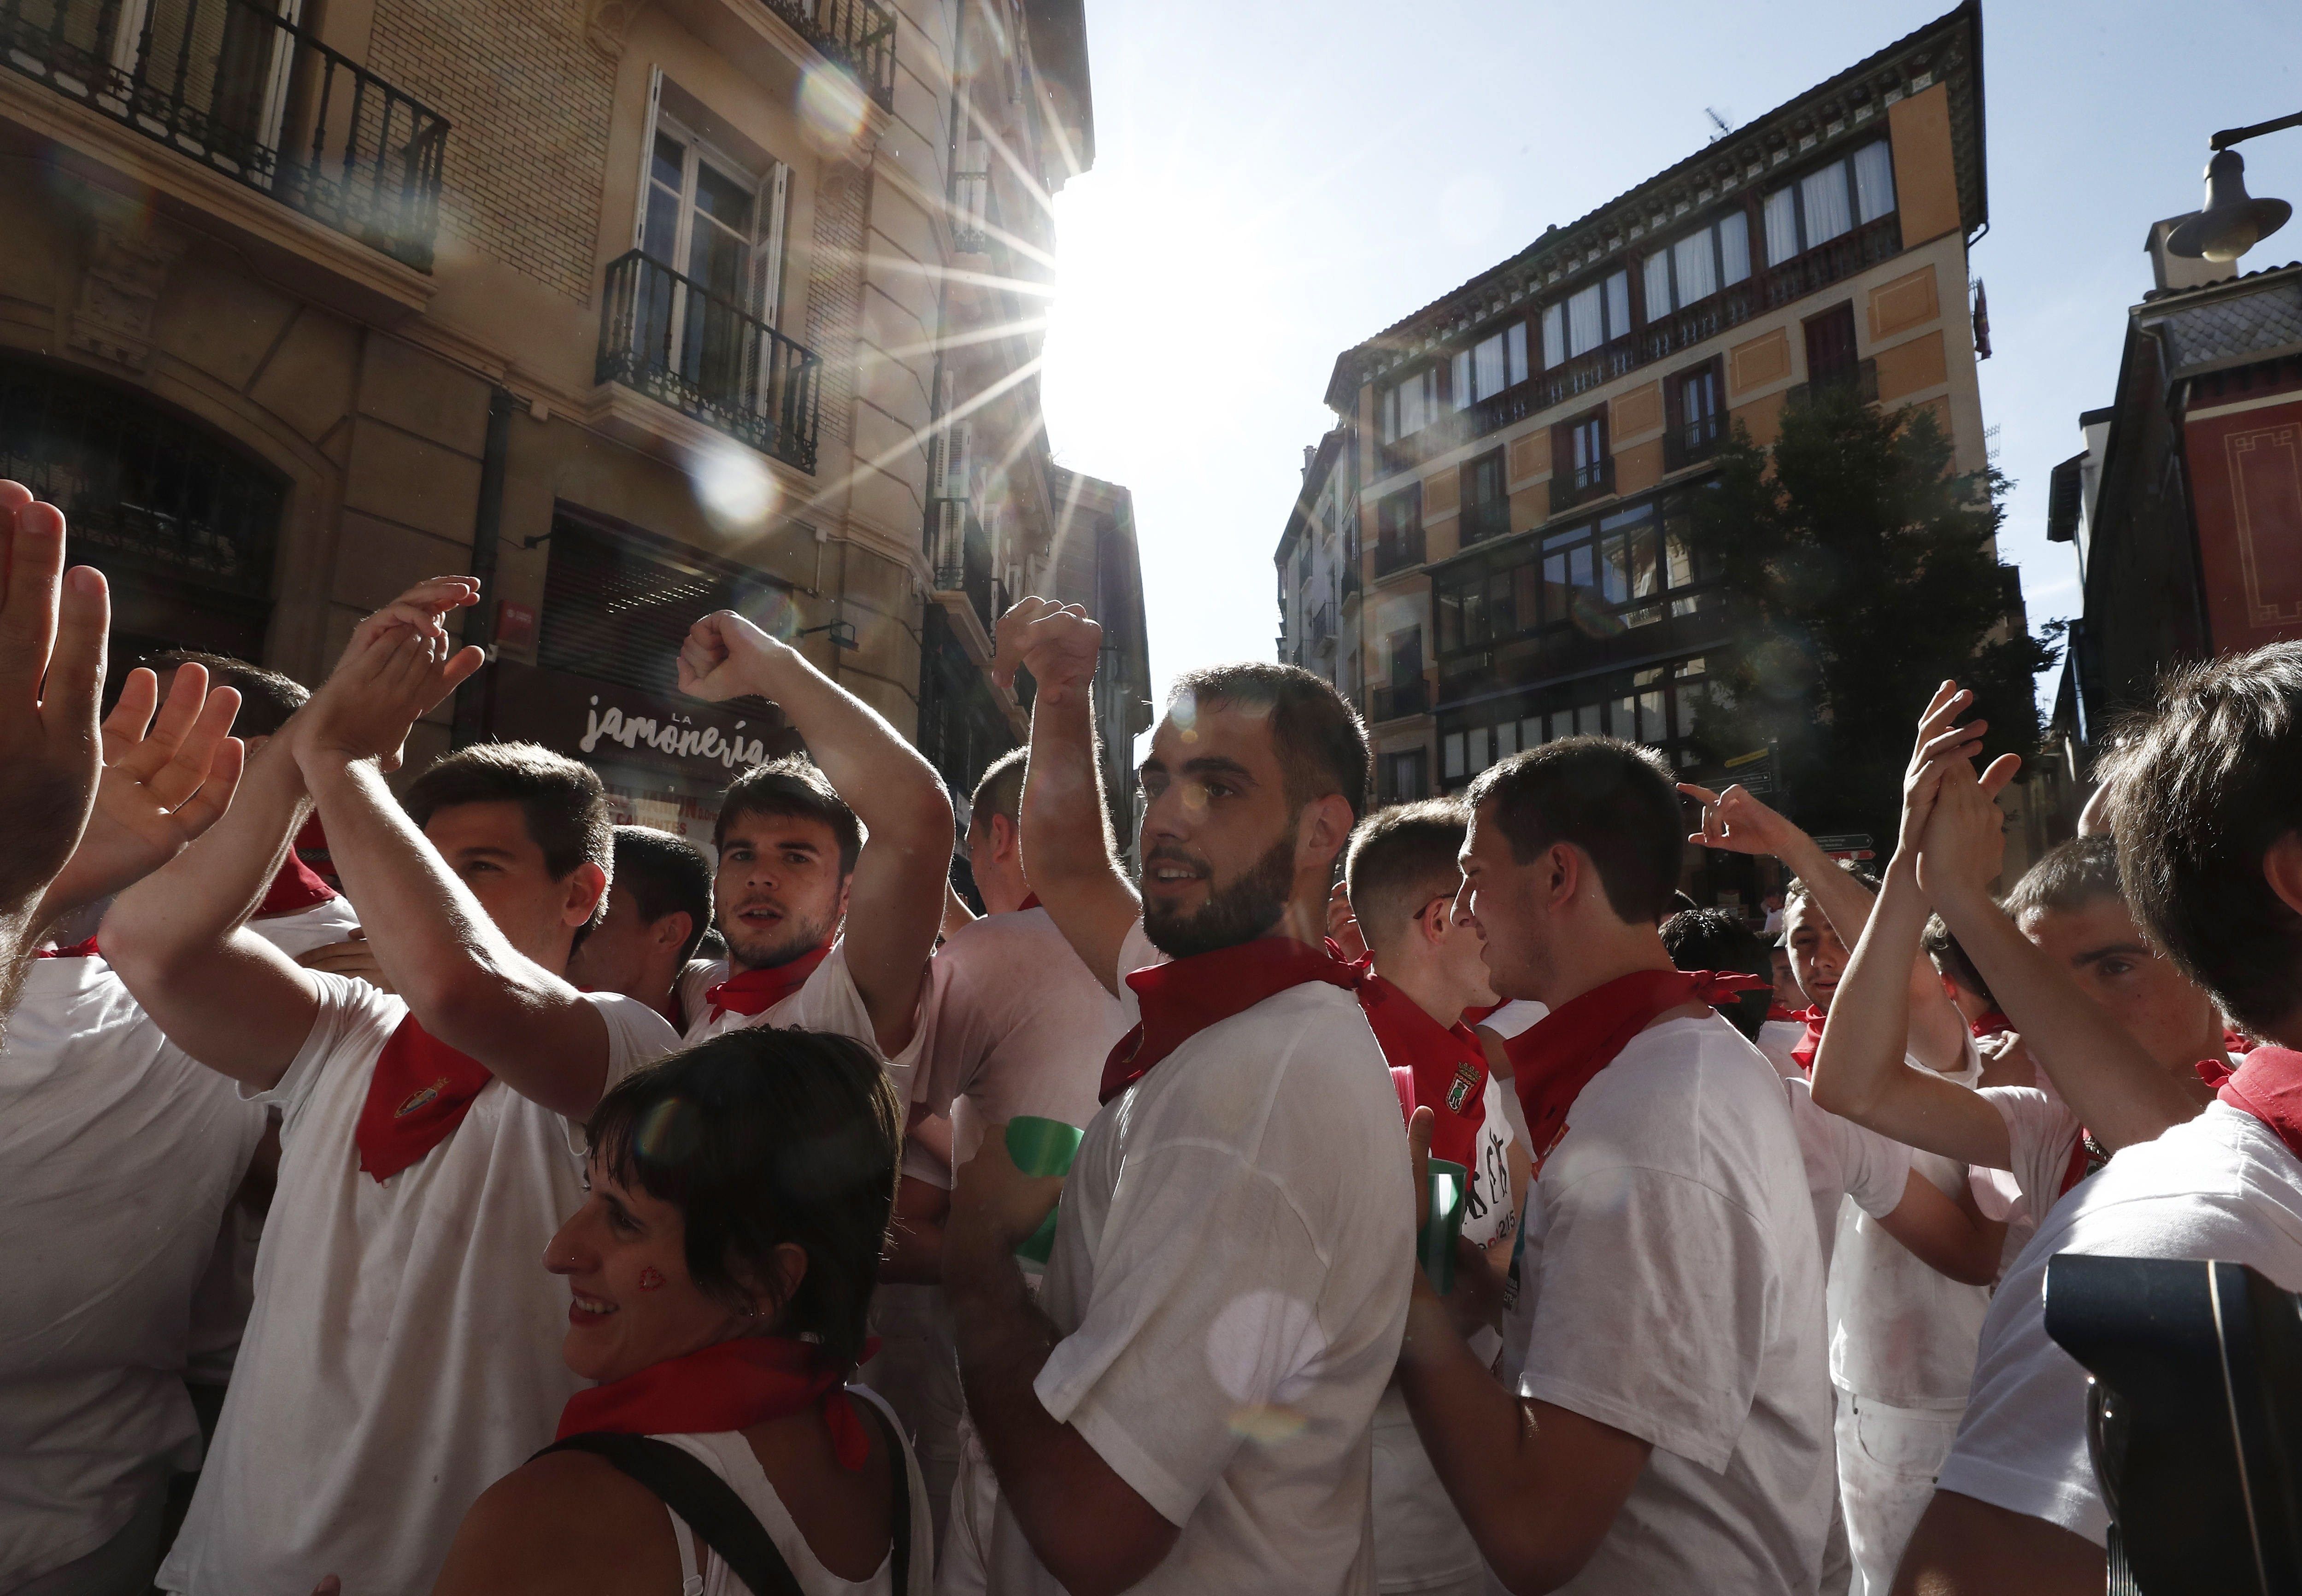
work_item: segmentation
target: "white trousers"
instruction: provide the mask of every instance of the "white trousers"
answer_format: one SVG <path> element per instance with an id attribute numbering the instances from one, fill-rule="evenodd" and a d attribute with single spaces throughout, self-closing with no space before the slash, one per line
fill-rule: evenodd
<path id="1" fill-rule="evenodd" d="M 1953 1444 L 1963 1409 L 1912 1409 L 1895 1407 L 1839 1390 L 1836 1424 L 1841 1505 L 1854 1572 L 1851 1596 L 1887 1596 L 1903 1550 L 1934 1492 L 1936 1478 Z"/>

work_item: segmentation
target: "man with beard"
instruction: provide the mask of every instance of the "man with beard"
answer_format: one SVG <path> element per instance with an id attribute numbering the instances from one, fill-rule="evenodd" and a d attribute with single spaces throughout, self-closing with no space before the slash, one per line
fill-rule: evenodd
<path id="1" fill-rule="evenodd" d="M 899 1073 L 898 1096 L 909 1096 L 906 1052 L 914 1039 L 926 970 L 941 920 L 953 832 L 951 804 L 934 769 L 875 711 L 815 669 L 798 652 L 729 610 L 699 619 L 683 647 L 678 668 L 681 690 L 714 702 L 752 693 L 776 703 L 817 756 L 779 759 L 749 769 L 728 788 L 715 824 L 715 910 L 728 958 L 690 964 L 678 983 L 688 1046 L 730 1029 L 762 1024 L 835 1031 L 876 1047 Z"/>
<path id="2" fill-rule="evenodd" d="M 1059 928 L 1139 1023 L 1110 1054 L 1103 1100 L 1065 1179 L 1045 1287 L 1036 1303 L 1012 1256 L 1056 1199 L 1058 1182 L 1019 1172 L 1000 1127 L 958 1172 L 943 1260 L 966 1398 L 1001 1495 L 987 1554 L 993 1591 L 1363 1591 L 1373 1582 L 1369 1504 L 1371 1419 L 1398 1348 L 1412 1262 L 1410 1175 L 1390 1076 L 1341 964 L 1323 949 L 1332 861 L 1357 820 L 1370 762 L 1359 719 L 1326 684 L 1299 668 L 1243 663 L 1189 674 L 1177 684 L 1144 766 L 1142 917 L 1106 835 L 1088 693 L 1101 630 L 1080 611 L 1031 598 L 1001 620 L 999 674 L 1027 667 L 1038 683 L 1022 820 L 1025 869 Z"/>

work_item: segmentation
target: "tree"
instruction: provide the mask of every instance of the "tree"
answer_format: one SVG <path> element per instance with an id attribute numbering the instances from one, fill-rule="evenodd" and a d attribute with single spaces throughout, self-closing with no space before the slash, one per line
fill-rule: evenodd
<path id="1" fill-rule="evenodd" d="M 1927 408 L 1885 409 L 1841 387 L 1786 407 L 1773 449 L 1760 449 L 1739 424 L 1719 452 L 1717 486 L 1698 495 L 1689 533 L 1697 562 L 1718 572 L 1741 614 L 1740 640 L 1695 727 L 1698 749 L 1712 763 L 1777 743 L 1791 812 L 1811 831 L 1861 831 L 1890 838 L 1915 721 L 1938 683 L 1950 676 L 1975 691 L 1990 756 L 2011 751 L 2034 760 L 2041 735 L 2033 679 L 2057 658 L 2054 647 L 2013 627 L 2015 575 L 1992 553 L 2006 480 L 1995 470 L 1954 473 L 1950 441 Z"/>

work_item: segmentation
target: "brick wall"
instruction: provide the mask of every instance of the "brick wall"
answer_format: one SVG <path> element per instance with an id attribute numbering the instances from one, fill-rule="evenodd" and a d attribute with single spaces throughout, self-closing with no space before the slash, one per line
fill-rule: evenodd
<path id="1" fill-rule="evenodd" d="M 820 433 L 844 444 L 849 439 L 856 382 L 857 334 L 861 297 L 869 179 L 868 170 L 826 162 L 817 198 L 814 224 L 813 270 L 808 290 L 805 343 L 823 358 Z"/>
<path id="2" fill-rule="evenodd" d="M 368 61 L 370 69 L 442 113 L 451 124 L 446 155 L 442 209 L 443 256 L 460 241 L 580 302 L 591 297 L 616 69 L 584 43 L 580 7 L 529 0 L 377 0 Z"/>

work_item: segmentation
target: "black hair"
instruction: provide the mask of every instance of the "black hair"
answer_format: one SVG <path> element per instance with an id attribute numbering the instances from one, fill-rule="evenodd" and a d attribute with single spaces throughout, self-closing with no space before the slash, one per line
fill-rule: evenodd
<path id="1" fill-rule="evenodd" d="M 233 735 L 250 737 L 273 735 L 311 696 L 308 689 L 285 675 L 228 655 L 190 649 L 171 649 L 145 656 L 137 664 L 155 671 L 164 699 L 178 667 L 197 663 L 206 670 L 211 686 L 229 685 L 239 692 L 242 701 L 232 727 Z"/>
<path id="2" fill-rule="evenodd" d="M 1352 912 L 1365 936 L 1389 938 L 1399 933 L 1401 918 L 1409 909 L 1419 909 L 1430 895 L 1460 883 L 1459 855 L 1467 829 L 1467 816 L 1459 802 L 1441 798 L 1390 806 L 1365 819 L 1355 829 L 1346 849 L 1348 892 Z"/>
<path id="3" fill-rule="evenodd" d="M 1331 794 L 1340 794 L 1348 804 L 1354 825 L 1365 815 L 1373 762 L 1365 727 L 1357 712 L 1326 680 L 1299 668 L 1257 661 L 1239 661 L 1188 672 L 1177 679 L 1169 695 L 1170 715 L 1183 708 L 1223 706 L 1267 713 L 1274 752 L 1282 772 L 1289 803 L 1297 810 Z"/>
<path id="4" fill-rule="evenodd" d="M 2111 836 L 2097 834 L 2071 838 L 2048 850 L 2015 884 L 2000 906 L 2019 925 L 2026 914 L 2043 911 L 2071 911 L 2102 897 L 2123 901 L 2117 842 Z"/>
<path id="5" fill-rule="evenodd" d="M 597 865 L 612 882 L 614 869 L 611 819 L 601 782 L 592 768 L 532 743 L 475 743 L 446 755 L 408 785 L 402 804 L 420 828 L 441 810 L 472 803 L 509 802 L 520 805 L 527 834 L 542 851 L 549 875 L 562 881 L 587 861 Z M 603 890 L 591 924 L 605 914 L 606 895 Z"/>
<path id="6" fill-rule="evenodd" d="M 2273 890 L 2264 876 L 2264 857 L 2272 845 L 2302 827 L 2302 643 L 2288 642 L 2183 668 L 2163 683 L 2157 705 L 2125 723 L 2095 774 L 2111 791 L 2107 815 L 2120 847 L 2123 893 L 2142 929 L 2248 1031 L 2261 1036 L 2289 1029 L 2302 1003 L 2302 916 Z"/>
<path id="7" fill-rule="evenodd" d="M 701 849 L 685 838 L 657 828 L 637 825 L 619 825 L 614 827 L 612 880 L 631 894 L 643 922 L 651 925 L 676 911 L 690 916 L 690 933 L 679 954 L 683 963 L 693 957 L 710 926 L 713 911 L 713 874 L 710 863 Z"/>
<path id="8" fill-rule="evenodd" d="M 618 1181 L 683 1210 L 686 1265 L 700 1290 L 733 1309 L 748 1313 L 758 1306 L 744 1283 L 773 1279 L 771 1259 L 777 1246 L 795 1243 L 808 1258 L 802 1281 L 788 1300 L 775 1303 L 780 1333 L 816 1338 L 836 1366 L 850 1370 L 862 1358 L 870 1307 L 894 1208 L 903 1141 L 903 1113 L 879 1061 L 860 1042 L 834 1033 L 760 1027 L 734 1030 L 664 1059 L 623 1079 L 602 1098 L 586 1126 L 592 1153 Z"/>
<path id="9" fill-rule="evenodd" d="M 1519 864 L 1558 843 L 1574 845 L 1592 859 L 1612 911 L 1626 923 L 1657 924 L 1669 910 L 1680 873 L 1686 827 L 1674 773 L 1655 751 L 1615 738 L 1585 735 L 1557 740 L 1497 762 L 1475 777 L 1463 797 L 1473 812 L 1489 810 Z"/>
<path id="10" fill-rule="evenodd" d="M 744 815 L 800 818 L 819 820 L 832 829 L 839 852 L 839 872 L 843 879 L 853 871 L 863 843 L 862 826 L 853 811 L 816 765 L 805 756 L 794 753 L 751 768 L 733 782 L 724 794 L 714 827 L 714 849 L 724 847 L 727 826 Z"/>
<path id="11" fill-rule="evenodd" d="M 1922 937 L 1922 945 L 1940 972 L 1977 994 L 1995 1010 L 1998 1005 L 1995 994 L 1938 913 L 1930 917 Z"/>
<path id="12" fill-rule="evenodd" d="M 1021 745 L 997 757 L 987 765 L 973 790 L 970 809 L 970 827 L 987 826 L 990 815 L 1003 815 L 1013 825 L 1020 827 L 1020 805 L 1026 772 L 1028 749 Z"/>
<path id="13" fill-rule="evenodd" d="M 1765 940 L 1729 912 L 1714 907 L 1680 910 L 1662 923 L 1659 936 L 1676 967 L 1681 970 L 1747 973 L 1769 981 L 1768 989 L 1741 994 L 1719 1005 L 1719 1011 L 1747 1037 L 1755 1041 L 1772 1003 L 1772 953 Z"/>

